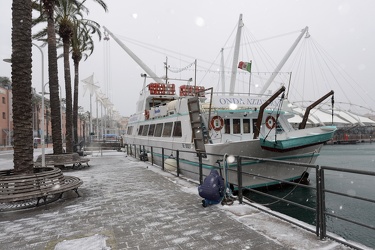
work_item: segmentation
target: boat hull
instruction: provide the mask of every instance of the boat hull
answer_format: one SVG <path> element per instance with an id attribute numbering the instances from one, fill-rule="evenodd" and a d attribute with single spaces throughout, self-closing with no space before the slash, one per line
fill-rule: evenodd
<path id="1" fill-rule="evenodd" d="M 232 157 L 226 158 L 229 156 L 242 156 L 242 186 L 245 187 L 255 188 L 269 186 L 277 184 L 282 180 L 291 181 L 299 179 L 304 173 L 310 171 L 305 167 L 294 166 L 279 162 L 260 162 L 256 160 L 246 159 L 246 157 L 265 158 L 269 159 L 305 163 L 314 163 L 319 154 L 322 144 L 309 146 L 286 152 L 274 152 L 262 149 L 259 140 L 252 140 L 250 141 L 233 142 L 213 144 L 206 144 L 206 149 L 207 157 L 202 158 L 202 171 L 204 176 L 207 176 L 212 168 L 220 168 L 221 174 L 225 174 L 225 165 L 227 170 L 228 181 L 236 186 L 238 185 L 237 168 L 236 162 L 231 162 Z M 138 140 L 133 144 L 138 144 L 145 145 L 144 149 L 150 154 L 152 146 L 153 158 L 153 162 L 160 166 L 164 163 L 166 170 L 175 171 L 176 150 L 179 150 L 179 173 L 185 177 L 191 179 L 199 181 L 199 158 L 194 148 L 193 144 L 170 142 L 169 144 L 165 142 L 161 143 L 142 140 Z M 138 156 L 143 147 L 133 148 L 137 151 Z M 161 145 L 169 147 L 162 152 Z M 171 159 L 174 159 L 173 168 L 170 168 Z M 227 162 L 222 161 L 227 158 Z M 151 154 L 148 160 L 150 161 Z"/>
<path id="2" fill-rule="evenodd" d="M 290 162 L 307 163 L 314 164 L 319 154 L 322 144 L 311 145 L 286 152 L 276 152 L 262 149 L 258 140 L 247 142 L 227 143 L 230 145 L 222 145 L 220 148 L 216 145 L 211 147 L 207 146 L 207 152 L 220 152 L 226 154 L 227 156 L 234 155 L 243 156 L 242 163 L 242 186 L 246 187 L 255 188 L 280 184 L 280 180 L 292 181 L 300 179 L 304 172 L 309 172 L 309 169 L 305 167 L 300 167 L 281 162 L 282 161 Z M 236 162 L 230 163 L 228 159 L 228 181 L 238 186 L 237 168 Z M 246 157 L 250 157 L 267 159 L 278 160 L 278 162 L 260 162 L 257 160 L 246 159 Z"/>
<path id="3" fill-rule="evenodd" d="M 275 141 L 275 139 L 271 140 L 262 138 L 260 140 L 261 146 L 263 149 L 282 152 L 294 150 L 312 145 L 321 144 L 331 140 L 336 129 L 336 127 L 330 126 L 323 126 L 325 127 L 320 127 L 303 130 L 296 130 L 294 134 L 292 133 L 287 136 L 283 135 L 279 136 Z"/>

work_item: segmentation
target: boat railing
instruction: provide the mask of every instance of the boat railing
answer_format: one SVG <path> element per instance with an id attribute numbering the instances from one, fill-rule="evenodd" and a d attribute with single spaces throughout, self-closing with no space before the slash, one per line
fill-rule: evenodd
<path id="1" fill-rule="evenodd" d="M 355 243 L 367 244 L 361 240 L 349 240 L 338 234 L 337 229 L 332 223 L 333 219 L 341 221 L 338 225 L 342 225 L 346 223 L 352 224 L 366 230 L 375 231 L 374 217 L 372 220 L 359 221 L 355 215 L 359 213 L 364 213 L 373 208 L 375 204 L 375 198 L 365 196 L 375 192 L 369 192 L 365 195 L 356 192 L 353 188 L 353 182 L 359 180 L 368 178 L 368 189 L 375 190 L 373 179 L 375 172 L 356 169 L 350 169 L 294 162 L 252 157 L 238 156 L 230 156 L 235 160 L 227 170 L 237 176 L 237 183 L 234 187 L 237 192 L 237 198 L 239 202 L 249 205 L 280 218 L 316 234 L 322 240 L 328 237 L 332 239 L 355 249 L 363 249 L 361 244 Z M 188 150 L 175 150 L 170 148 L 143 146 L 145 145 L 131 145 L 125 144 L 127 154 L 141 159 L 150 161 L 151 164 L 155 164 L 155 155 L 164 160 L 159 162 L 161 169 L 165 171 L 165 159 L 172 158 L 176 161 L 176 171 L 170 172 L 180 178 L 180 163 L 188 161 L 180 157 L 181 154 L 196 154 L 198 161 L 193 163 L 197 166 L 195 171 L 190 170 L 191 173 L 196 175 L 197 184 L 201 184 L 205 176 L 202 169 L 210 169 L 215 168 L 222 171 L 228 157 L 219 154 L 199 153 Z M 292 168 L 298 168 L 309 169 L 311 181 L 309 185 L 303 184 L 303 177 L 298 182 L 273 178 L 269 176 L 263 176 L 258 173 L 244 171 L 243 166 L 250 163 L 255 164 L 269 164 L 274 163 L 286 165 Z M 271 206 L 276 203 L 280 203 L 292 207 L 297 207 L 311 214 L 312 219 L 311 223 L 304 223 L 273 211 L 266 207 Z M 275 185 L 260 188 L 254 187 L 244 187 L 242 183 L 243 175 L 266 179 Z M 309 196 L 304 199 L 293 200 L 291 195 L 296 189 L 303 190 Z M 276 194 L 269 191 L 276 187 L 287 187 L 288 194 L 280 197 Z M 222 157 L 215 165 L 208 165 L 202 161 L 206 154 L 207 157 Z M 251 199 L 252 195 L 257 195 L 273 201 L 262 204 Z M 333 177 L 342 178 L 342 186 L 336 186 L 329 183 L 329 179 Z M 350 201 L 358 203 L 356 207 L 355 211 L 345 211 L 346 203 Z M 338 208 L 333 208 L 331 201 L 333 196 L 337 196 L 342 202 Z M 151 156 L 145 158 L 146 153 Z M 346 181 L 348 186 L 344 186 Z"/>
<path id="2" fill-rule="evenodd" d="M 218 96 L 223 95 L 240 96 L 245 96 L 262 97 L 267 97 L 265 98 L 272 96 L 271 94 L 262 94 L 256 93 L 250 92 L 252 93 L 246 92 L 233 92 L 235 93 L 225 92 L 216 91 L 212 93 L 214 94 L 212 95 Z"/>

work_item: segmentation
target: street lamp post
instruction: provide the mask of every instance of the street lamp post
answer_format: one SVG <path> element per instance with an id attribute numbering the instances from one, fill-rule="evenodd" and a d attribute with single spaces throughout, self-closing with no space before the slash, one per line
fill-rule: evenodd
<path id="1" fill-rule="evenodd" d="M 45 167 L 45 153 L 44 134 L 44 94 L 45 90 L 44 77 L 44 54 L 42 50 L 37 44 L 33 43 L 31 44 L 38 48 L 41 53 L 41 65 L 42 83 L 42 106 L 41 111 L 43 115 L 42 114 L 41 124 L 42 122 L 41 137 L 42 155 L 42 167 Z M 11 62 L 11 60 L 7 59 L 4 59 L 3 61 L 12 63 Z M 9 124 L 9 131 L 10 129 L 10 123 Z M 9 141 L 10 139 L 10 135 L 9 136 Z M 10 122 L 10 118 L 9 121 Z M 9 133 L 10 134 L 10 130 Z"/>
<path id="2" fill-rule="evenodd" d="M 62 97 L 61 86 L 59 85 L 58 84 L 60 92 L 59 93 L 60 108 L 60 112 L 61 128 L 61 136 L 63 140 L 63 123 L 62 125 L 63 118 L 62 114 L 63 114 L 62 110 L 63 108 L 62 101 Z M 49 95 L 48 94 L 50 93 L 44 91 L 44 94 L 43 93 L 43 92 L 40 92 L 38 93 L 42 95 L 42 103 L 44 103 L 44 95 Z M 48 82 L 43 85 L 45 90 L 45 87 L 50 83 Z M 48 130 L 47 131 L 48 133 Z"/>
<path id="3" fill-rule="evenodd" d="M 11 98 L 9 88 L 7 92 L 8 104 L 8 128 L 7 141 L 6 145 L 9 146 L 11 146 L 11 112 L 12 106 L 11 108 L 10 102 Z M 7 58 L 2 60 L 7 63 L 11 63 L 11 59 Z"/>
<path id="4" fill-rule="evenodd" d="M 41 132 L 41 137 L 42 155 L 42 167 L 45 167 L 45 147 L 44 128 L 45 125 L 44 122 L 44 111 L 45 113 L 44 100 L 45 87 L 44 80 L 44 54 L 42 50 L 39 46 L 34 43 L 31 44 L 38 48 L 41 53 L 41 63 L 42 71 L 41 69 L 42 75 L 42 105 L 41 109 L 42 117 L 41 121 L 42 125 Z"/>

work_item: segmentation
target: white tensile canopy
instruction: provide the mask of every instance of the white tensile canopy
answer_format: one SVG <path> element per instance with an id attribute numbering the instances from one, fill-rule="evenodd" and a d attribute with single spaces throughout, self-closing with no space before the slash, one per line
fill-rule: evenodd
<path id="1" fill-rule="evenodd" d="M 367 117 L 356 114 L 349 111 L 334 109 L 333 114 L 333 123 L 336 125 L 358 125 L 362 126 L 369 125 L 375 125 L 375 121 Z M 310 112 L 308 119 L 308 124 L 319 125 L 328 125 L 332 124 L 332 110 L 328 110 L 312 109 Z M 294 124 L 302 122 L 303 116 L 306 109 L 298 106 L 293 105 L 292 109 L 295 116 L 287 120 L 291 123 Z"/>

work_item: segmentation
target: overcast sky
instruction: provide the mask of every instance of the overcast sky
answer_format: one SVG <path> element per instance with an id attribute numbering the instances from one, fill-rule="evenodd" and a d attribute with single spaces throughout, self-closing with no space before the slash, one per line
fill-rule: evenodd
<path id="1" fill-rule="evenodd" d="M 143 0 L 137 1 L 107 0 L 109 12 L 105 13 L 95 4 L 88 5 L 91 11 L 88 18 L 97 21 L 119 37 L 159 76 L 165 75 L 163 63 L 168 55 L 168 64 L 173 68 L 185 67 L 196 58 L 201 66 L 207 62 L 214 62 L 218 55 L 234 28 L 241 13 L 247 30 L 258 39 L 263 39 L 293 32 L 280 41 L 267 42 L 266 48 L 275 61 L 279 61 L 297 37 L 297 31 L 308 25 L 310 34 L 355 82 L 349 86 L 342 85 L 338 87 L 346 90 L 347 94 L 340 94 L 335 97 L 336 101 L 352 102 L 371 108 L 375 107 L 374 97 L 370 95 L 375 92 L 374 80 L 371 73 L 375 68 L 375 1 L 371 0 L 318 0 L 314 1 L 302 0 L 298 1 L 275 0 L 255 1 L 235 0 L 231 1 L 217 0 L 208 1 L 202 0 L 181 1 L 175 0 Z M 110 38 L 109 42 L 96 42 L 94 54 L 86 61 L 81 63 L 80 78 L 84 79 L 94 73 L 94 77 L 101 90 L 109 96 L 115 108 L 121 115 L 128 116 L 134 113 L 136 104 L 143 82 L 140 74 L 145 73 L 118 45 L 114 40 Z M 2 59 L 11 57 L 11 0 L 2 0 L 0 11 L 1 34 L 0 39 L 0 54 Z M 33 85 L 39 92 L 41 89 L 41 56 L 39 51 L 33 46 Z M 218 83 L 210 78 L 199 75 L 197 83 L 209 87 L 218 87 Z M 11 77 L 11 65 L 1 61 L 0 76 Z M 81 106 L 89 110 L 88 92 L 83 97 L 83 88 L 80 88 Z M 188 73 L 173 75 L 169 73 L 169 77 L 184 78 L 194 77 L 194 73 L 191 69 Z M 62 61 L 59 61 L 59 82 L 63 87 Z M 141 46 L 136 46 L 124 37 L 145 43 Z M 149 50 L 145 44 L 154 45 L 161 53 Z M 48 82 L 47 66 L 45 66 L 45 78 Z M 170 56 L 171 51 L 177 52 L 176 57 Z M 44 49 L 46 62 L 47 56 L 46 47 Z"/>

